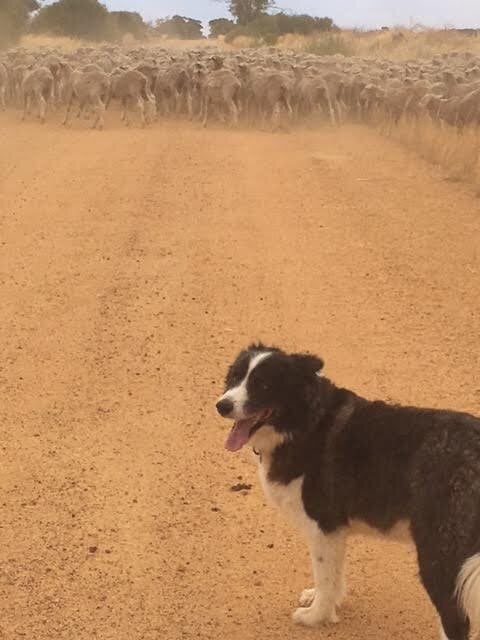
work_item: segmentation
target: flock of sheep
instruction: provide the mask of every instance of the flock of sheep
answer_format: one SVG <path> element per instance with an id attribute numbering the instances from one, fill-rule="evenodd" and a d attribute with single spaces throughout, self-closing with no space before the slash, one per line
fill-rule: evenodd
<path id="1" fill-rule="evenodd" d="M 0 55 L 0 110 L 9 106 L 23 109 L 23 119 L 33 113 L 44 123 L 49 110 L 64 109 L 64 125 L 69 123 L 72 105 L 77 105 L 78 114 L 91 119 L 92 128 L 103 129 L 106 110 L 114 99 L 119 103 L 125 123 L 130 126 L 135 110 L 142 126 L 170 114 L 183 114 L 206 125 L 212 118 L 236 127 L 240 121 L 274 130 L 282 126 L 288 126 L 315 113 L 323 113 L 334 125 L 347 117 L 366 121 L 380 113 L 394 124 L 404 116 L 415 118 L 423 116 L 460 128 L 468 124 L 480 124 L 480 58 L 469 53 L 436 55 L 433 59 L 394 64 L 388 60 L 333 56 L 319 56 L 274 49 L 224 51 L 208 48 L 174 53 L 163 48 L 136 48 L 126 51 L 117 46 L 82 47 L 70 55 L 48 50 L 31 52 L 16 48 Z"/>

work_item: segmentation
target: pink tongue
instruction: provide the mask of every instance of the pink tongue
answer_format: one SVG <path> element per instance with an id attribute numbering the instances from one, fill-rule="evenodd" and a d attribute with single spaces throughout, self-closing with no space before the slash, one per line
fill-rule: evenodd
<path id="1" fill-rule="evenodd" d="M 225 448 L 231 452 L 235 452 L 241 449 L 248 441 L 251 428 L 255 425 L 255 418 L 251 419 L 246 419 L 235 422 L 225 444 Z"/>

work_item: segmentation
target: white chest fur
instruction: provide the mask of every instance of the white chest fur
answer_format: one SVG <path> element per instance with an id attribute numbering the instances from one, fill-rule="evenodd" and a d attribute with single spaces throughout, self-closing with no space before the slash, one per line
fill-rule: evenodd
<path id="1" fill-rule="evenodd" d="M 270 481 L 268 477 L 273 451 L 285 442 L 285 435 L 277 433 L 273 427 L 265 425 L 249 440 L 253 450 L 260 453 L 254 457 L 258 467 L 259 478 L 267 501 L 276 508 L 297 527 L 304 533 L 318 529 L 317 524 L 306 514 L 303 503 L 302 496 L 303 476 L 294 480 L 286 485 Z"/>
<path id="2" fill-rule="evenodd" d="M 286 485 L 275 482 L 271 482 L 268 478 L 269 462 L 269 456 L 264 456 L 258 463 L 258 471 L 260 480 L 263 490 L 268 502 L 279 510 L 291 522 L 302 531 L 309 530 L 314 522 L 306 513 L 303 505 L 302 494 L 303 476 L 294 480 Z"/>

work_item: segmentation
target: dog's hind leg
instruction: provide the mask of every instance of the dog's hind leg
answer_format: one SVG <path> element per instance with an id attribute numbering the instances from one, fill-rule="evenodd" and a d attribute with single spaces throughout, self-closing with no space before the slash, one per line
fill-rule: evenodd
<path id="1" fill-rule="evenodd" d="M 439 623 L 439 639 L 442 640 L 450 640 L 445 633 L 441 620 Z"/>
<path id="2" fill-rule="evenodd" d="M 312 523 L 308 533 L 308 542 L 312 563 L 315 586 L 314 590 L 305 590 L 301 597 L 301 604 L 306 605 L 299 608 L 293 613 L 293 621 L 298 624 L 313 627 L 329 622 L 333 623 L 338 622 L 336 607 L 342 600 L 345 591 L 343 575 L 343 569 L 346 545 L 346 536 L 344 532 L 338 532 L 326 535 L 320 530 L 316 523 Z"/>
<path id="3" fill-rule="evenodd" d="M 461 613 L 458 609 L 456 602 L 449 601 L 438 607 L 441 619 L 440 640 L 468 640 L 469 636 L 469 622 Z"/>
<path id="4" fill-rule="evenodd" d="M 441 625 L 440 640 L 468 640 L 470 627 L 469 621 L 459 605 L 455 591 L 455 580 L 449 570 L 449 558 L 442 557 L 442 562 L 438 562 L 438 556 L 429 549 L 417 546 L 418 559 L 421 579 L 423 584 L 440 616 Z"/>

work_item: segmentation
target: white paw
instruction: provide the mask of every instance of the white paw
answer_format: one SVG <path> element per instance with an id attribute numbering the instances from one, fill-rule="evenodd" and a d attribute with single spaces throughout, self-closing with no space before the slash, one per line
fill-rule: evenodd
<path id="1" fill-rule="evenodd" d="M 309 627 L 315 627 L 329 623 L 338 623 L 339 620 L 334 607 L 325 607 L 316 605 L 314 606 L 298 608 L 292 615 L 292 619 L 295 624 L 297 624 Z"/>
<path id="2" fill-rule="evenodd" d="M 302 608 L 309 607 L 310 607 L 313 602 L 315 595 L 315 588 L 307 588 L 309 589 L 304 589 L 301 593 L 299 599 L 299 603 Z"/>
<path id="3" fill-rule="evenodd" d="M 299 603 L 302 608 L 306 607 L 310 607 L 313 603 L 316 594 L 315 588 L 309 588 L 302 591 L 299 598 Z M 338 592 L 335 597 L 335 606 L 340 607 L 345 599 L 347 591 L 345 582 L 342 582 L 341 586 Z"/>

